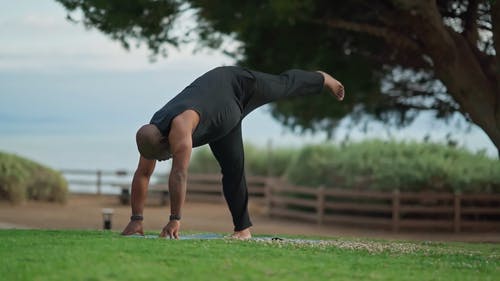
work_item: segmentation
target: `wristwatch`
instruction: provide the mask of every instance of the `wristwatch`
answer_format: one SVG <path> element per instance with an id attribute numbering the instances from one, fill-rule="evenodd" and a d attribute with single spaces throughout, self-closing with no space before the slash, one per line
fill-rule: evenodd
<path id="1" fill-rule="evenodd" d="M 179 221 L 181 220 L 181 216 L 179 215 L 172 215 L 174 214 L 170 215 L 169 219 L 170 221 L 175 220 Z"/>
<path id="2" fill-rule="evenodd" d="M 141 221 L 143 220 L 143 216 L 141 215 L 132 215 L 130 218 L 131 221 Z"/>

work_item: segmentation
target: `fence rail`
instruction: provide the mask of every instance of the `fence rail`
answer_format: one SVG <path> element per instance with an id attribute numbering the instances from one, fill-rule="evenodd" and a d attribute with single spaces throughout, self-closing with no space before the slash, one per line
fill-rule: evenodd
<path id="1" fill-rule="evenodd" d="M 128 204 L 130 200 L 131 177 L 133 172 L 123 170 L 115 171 L 89 170 L 67 169 L 61 171 L 68 181 L 69 185 L 78 185 L 90 187 L 95 187 L 95 193 L 101 195 L 103 186 L 110 186 L 120 193 L 120 200 L 122 204 Z M 188 180 L 187 199 L 192 201 L 219 202 L 223 202 L 222 187 L 221 183 L 222 177 L 218 174 L 188 174 Z M 247 176 L 248 193 L 253 202 L 263 203 L 265 195 L 267 177 L 257 176 Z M 159 198 L 159 204 L 164 205 L 168 203 L 168 185 L 165 183 L 154 183 L 149 186 L 148 190 L 150 195 L 148 201 L 152 201 Z"/>
<path id="2" fill-rule="evenodd" d="M 95 187 L 95 193 L 101 195 L 103 186 L 108 186 L 115 187 L 130 182 L 130 178 L 133 174 L 132 172 L 124 170 L 109 171 L 103 170 L 95 170 L 73 169 L 65 169 L 60 171 L 67 179 L 68 183 L 71 185 L 77 185 L 82 186 Z"/>
<path id="3" fill-rule="evenodd" d="M 314 188 L 290 185 L 283 181 L 277 179 L 257 176 L 247 176 L 248 191 L 251 201 L 265 205 L 270 216 L 305 220 L 322 224 L 334 224 L 338 223 L 388 228 L 397 233 L 401 229 L 438 229 L 457 232 L 479 230 L 487 230 L 500 231 L 500 194 L 477 194 L 414 192 L 401 192 L 397 190 L 389 192 L 346 190 L 321 187 Z M 63 174 L 88 176 L 85 180 L 79 179 L 69 180 L 69 184 L 78 184 L 95 185 L 99 195 L 103 185 L 111 185 L 121 191 L 120 199 L 123 204 L 128 204 L 130 199 L 130 178 L 133 173 L 126 171 L 113 171 L 63 170 Z M 223 202 L 221 182 L 221 176 L 212 174 L 189 174 L 188 179 L 187 200 L 209 202 Z M 168 185 L 159 183 L 150 185 L 149 190 L 151 196 L 158 198 L 163 205 L 168 203 Z M 122 179 L 106 180 L 109 176 Z"/>
<path id="4" fill-rule="evenodd" d="M 268 186 L 266 202 L 270 216 L 302 219 L 320 224 L 341 223 L 357 225 L 368 225 L 389 228 L 398 233 L 401 228 L 410 229 L 439 229 L 460 232 L 466 230 L 485 230 L 500 231 L 500 194 L 476 194 L 417 192 L 401 192 L 397 190 L 390 192 L 360 191 L 350 191 L 320 187 L 316 188 L 309 188 L 289 185 L 285 183 L 276 183 Z"/>

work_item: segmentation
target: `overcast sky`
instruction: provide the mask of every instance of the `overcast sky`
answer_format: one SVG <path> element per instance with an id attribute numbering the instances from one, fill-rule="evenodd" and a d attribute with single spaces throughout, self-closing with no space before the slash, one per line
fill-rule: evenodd
<path id="1" fill-rule="evenodd" d="M 101 131 L 106 123 L 112 123 L 114 131 L 129 127 L 133 132 L 138 125 L 148 121 L 154 112 L 198 76 L 216 66 L 233 64 L 231 59 L 215 51 L 208 51 L 193 55 L 190 48 L 183 47 L 183 51 L 172 50 L 167 58 L 160 58 L 155 64 L 148 61 L 148 51 L 144 49 L 134 49 L 129 52 L 125 51 L 120 45 L 95 30 L 87 30 L 80 25 L 73 24 L 65 20 L 65 10 L 54 1 L 2 1 L 2 9 L 0 13 L 0 87 L 2 95 L 2 102 L 0 106 L 0 114 L 2 125 L 0 133 L 65 133 L 74 131 L 76 126 L 80 130 Z M 261 130 L 265 124 L 266 130 L 274 135 L 283 131 L 277 122 L 271 121 L 265 109 L 259 111 L 247 121 L 247 132 L 257 138 L 261 139 L 251 128 Z M 271 135 L 262 134 L 262 139 Z M 289 138 L 296 140 L 290 133 Z M 73 122 L 72 126 L 66 124 Z"/>
<path id="2" fill-rule="evenodd" d="M 65 20 L 66 13 L 63 7 L 54 1 L 26 0 L 14 1 L 0 0 L 0 87 L 0 139 L 0 150 L 20 150 L 12 140 L 16 138 L 77 135 L 112 135 L 118 138 L 133 135 L 138 126 L 149 121 L 154 112 L 198 76 L 216 66 L 233 64 L 231 59 L 215 51 L 205 51 L 194 56 L 188 46 L 181 51 L 172 50 L 167 58 L 160 58 L 155 64 L 148 61 L 148 51 L 144 49 L 134 49 L 128 52 L 115 42 L 95 30 L 86 30 L 82 25 L 76 25 Z M 267 107 L 256 111 L 243 123 L 245 140 L 264 145 L 271 138 L 276 145 L 296 145 L 324 140 L 324 135 L 312 136 L 298 136 L 286 130 L 270 117 Z M 397 137 L 422 139 L 428 133 L 436 140 L 443 139 L 448 132 L 456 132 L 455 127 L 434 121 L 430 116 L 424 116 L 408 129 L 392 133 Z M 473 150 L 485 148 L 491 156 L 496 154 L 495 149 L 488 137 L 479 129 L 474 127 L 468 132 L 453 133 L 459 142 Z M 369 131 L 368 136 L 384 137 L 388 135 L 383 127 L 374 124 Z M 337 139 L 341 139 L 346 131 L 340 128 Z M 363 133 L 353 133 L 354 139 L 363 137 Z"/>

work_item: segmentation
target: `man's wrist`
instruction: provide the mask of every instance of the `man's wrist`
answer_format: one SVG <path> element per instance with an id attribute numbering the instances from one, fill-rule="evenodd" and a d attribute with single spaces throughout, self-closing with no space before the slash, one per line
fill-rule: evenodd
<path id="1" fill-rule="evenodd" d="M 177 215 L 171 214 L 169 218 L 170 221 L 175 220 L 179 221 L 181 220 L 181 216 L 179 215 Z"/>
<path id="2" fill-rule="evenodd" d="M 143 219 L 144 219 L 142 215 L 132 215 L 130 218 L 131 221 L 143 221 Z"/>

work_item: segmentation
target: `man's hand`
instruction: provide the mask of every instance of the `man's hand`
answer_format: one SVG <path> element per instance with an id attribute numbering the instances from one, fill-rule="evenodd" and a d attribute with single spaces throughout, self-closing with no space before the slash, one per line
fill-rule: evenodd
<path id="1" fill-rule="evenodd" d="M 178 220 L 171 220 L 163 229 L 160 235 L 160 237 L 167 237 L 167 236 L 171 239 L 179 239 L 180 221 Z"/>
<path id="2" fill-rule="evenodd" d="M 124 230 L 123 230 L 121 234 L 124 235 L 132 235 L 138 233 L 142 235 L 144 235 L 143 230 L 143 226 L 142 221 L 135 220 L 131 220 Z"/>

